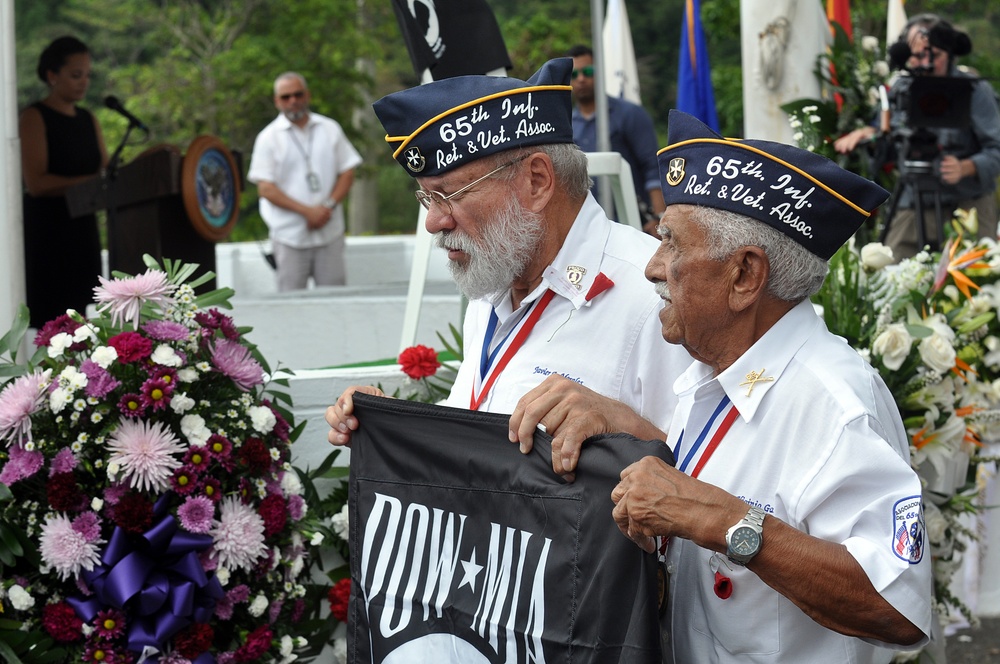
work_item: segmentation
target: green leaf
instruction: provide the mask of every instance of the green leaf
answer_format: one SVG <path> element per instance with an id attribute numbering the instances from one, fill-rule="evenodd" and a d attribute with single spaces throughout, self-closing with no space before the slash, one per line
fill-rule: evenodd
<path id="1" fill-rule="evenodd" d="M 24 551 L 19 540 L 15 527 L 0 522 L 0 542 L 4 547 L 0 552 L 9 551 L 15 557 L 19 557 L 24 555 Z M 13 565 L 13 562 L 4 561 L 7 565 Z"/>
<path id="2" fill-rule="evenodd" d="M 9 664 L 23 664 L 22 660 L 18 658 L 18 657 L 14 651 L 8 643 L 8 637 L 5 633 L 4 638 L 0 639 L 0 653 L 3 657 L 3 660 Z"/>
<path id="3" fill-rule="evenodd" d="M 29 324 L 29 311 L 26 305 L 20 304 L 16 313 L 10 329 L 0 340 L 0 357 L 5 353 L 10 353 L 11 360 L 16 362 L 16 355 Z"/>

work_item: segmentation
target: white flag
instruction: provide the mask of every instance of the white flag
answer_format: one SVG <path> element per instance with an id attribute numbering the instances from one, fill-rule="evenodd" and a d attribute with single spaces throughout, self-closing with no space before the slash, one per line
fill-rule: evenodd
<path id="1" fill-rule="evenodd" d="M 623 98 L 636 104 L 641 104 L 639 81 L 635 56 L 630 27 L 624 0 L 609 0 L 608 2 L 602 37 L 604 61 L 604 77 L 606 93 L 612 97 Z"/>
<path id="2" fill-rule="evenodd" d="M 887 21 L 887 31 L 886 44 L 887 48 L 897 41 L 900 34 L 904 28 L 907 22 L 907 18 L 905 10 L 903 6 L 903 0 L 888 0 Z"/>

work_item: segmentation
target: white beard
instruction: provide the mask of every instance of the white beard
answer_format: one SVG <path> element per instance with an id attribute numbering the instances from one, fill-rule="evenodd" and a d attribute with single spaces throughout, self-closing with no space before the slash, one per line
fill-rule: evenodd
<path id="1" fill-rule="evenodd" d="M 525 210 L 516 199 L 508 198 L 505 206 L 495 211 L 482 225 L 482 235 L 477 241 L 462 230 L 442 231 L 437 234 L 437 245 L 443 248 L 460 250 L 468 255 L 468 262 L 464 265 L 456 261 L 449 261 L 449 267 L 459 289 L 470 300 L 483 298 L 507 290 L 526 268 L 536 252 L 544 231 L 541 215 Z"/>

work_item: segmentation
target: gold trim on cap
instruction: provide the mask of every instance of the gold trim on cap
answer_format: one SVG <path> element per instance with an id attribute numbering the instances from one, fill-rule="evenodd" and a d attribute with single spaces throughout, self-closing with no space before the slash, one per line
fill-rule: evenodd
<path id="1" fill-rule="evenodd" d="M 393 152 L 393 159 L 397 158 L 400 152 L 422 131 L 439 120 L 449 115 L 466 108 L 495 99 L 513 95 L 536 91 L 572 91 L 572 87 L 568 85 L 547 85 L 516 88 L 511 90 L 496 93 L 461 104 L 441 113 L 425 122 L 408 136 L 401 136 L 395 137 L 387 135 L 385 139 L 387 143 L 403 141 Z"/>
<path id="2" fill-rule="evenodd" d="M 744 149 L 765 157 L 798 173 L 866 217 L 870 217 L 872 213 L 860 207 L 808 173 L 793 165 L 765 151 L 750 145 L 737 141 L 723 139 L 705 138 L 699 138 L 679 142 L 665 147 L 658 151 L 657 155 L 673 149 L 692 144 L 705 143 L 721 144 L 731 147 Z"/>

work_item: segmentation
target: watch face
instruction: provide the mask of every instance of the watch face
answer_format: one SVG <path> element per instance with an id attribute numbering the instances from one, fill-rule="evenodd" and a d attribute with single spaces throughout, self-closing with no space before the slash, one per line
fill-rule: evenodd
<path id="1" fill-rule="evenodd" d="M 730 539 L 730 550 L 735 554 L 741 556 L 749 556 L 754 554 L 759 549 L 761 542 L 760 534 L 754 529 L 748 526 L 741 526 L 734 531 Z"/>

